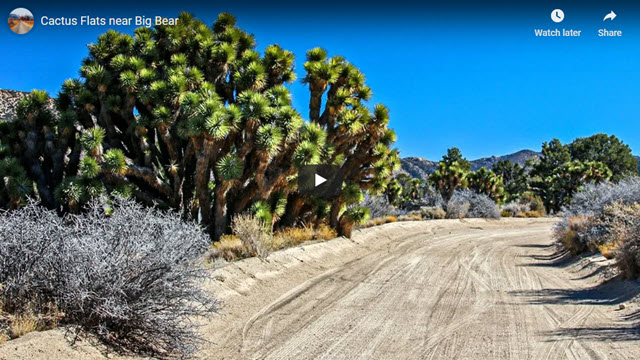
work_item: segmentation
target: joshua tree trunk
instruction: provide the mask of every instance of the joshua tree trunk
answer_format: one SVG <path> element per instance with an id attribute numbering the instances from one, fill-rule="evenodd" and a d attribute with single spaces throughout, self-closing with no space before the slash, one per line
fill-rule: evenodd
<path id="1" fill-rule="evenodd" d="M 282 220 L 282 224 L 288 226 L 293 226 L 299 217 L 302 210 L 305 204 L 304 198 L 299 194 L 292 194 L 289 201 L 287 203 L 287 211 L 285 212 L 285 216 Z"/>
<path id="2" fill-rule="evenodd" d="M 320 114 L 322 102 L 322 97 L 326 88 L 326 83 L 324 86 L 320 85 L 310 85 L 310 92 L 311 90 L 309 107 L 310 111 L 309 116 L 311 121 L 315 121 L 317 122 L 320 118 Z"/>
<path id="3" fill-rule="evenodd" d="M 205 229 L 211 231 L 210 224 L 211 226 L 211 198 L 208 186 L 210 178 L 210 170 L 209 165 L 213 150 L 213 140 L 209 138 L 205 138 L 196 164 L 196 179 L 195 183 L 196 193 L 199 202 L 199 206 L 201 214 L 201 221 Z"/>
<path id="4" fill-rule="evenodd" d="M 342 202 L 340 199 L 336 199 L 331 203 L 330 216 L 330 226 L 335 229 L 339 229 L 339 216 L 340 210 L 342 206 Z M 342 235 L 344 234 L 340 234 L 338 235 Z"/>
<path id="5" fill-rule="evenodd" d="M 214 224 L 213 241 L 219 241 L 221 236 L 226 232 L 228 226 L 227 205 L 227 199 L 226 195 L 230 186 L 230 183 L 226 181 L 216 181 L 214 195 L 215 193 L 214 202 Z"/>

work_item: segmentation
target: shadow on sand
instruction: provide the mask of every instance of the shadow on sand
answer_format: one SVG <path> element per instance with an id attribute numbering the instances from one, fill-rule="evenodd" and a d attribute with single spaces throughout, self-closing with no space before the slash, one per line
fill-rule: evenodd
<path id="1" fill-rule="evenodd" d="M 632 281 L 624 281 L 617 277 L 610 277 L 610 268 L 605 265 L 608 261 L 600 256 L 596 257 L 588 254 L 583 256 L 571 256 L 568 252 L 560 250 L 552 244 L 548 245 L 518 245 L 518 247 L 536 249 L 533 254 L 519 255 L 525 261 L 517 266 L 524 267 L 536 267 L 559 268 L 576 275 L 572 280 L 579 281 L 602 275 L 602 278 L 610 278 L 593 286 L 585 286 L 583 281 L 581 287 L 569 286 L 565 288 L 548 288 L 532 290 L 509 291 L 509 295 L 521 297 L 529 304 L 546 305 L 574 305 L 615 306 L 621 303 L 627 302 L 640 295 L 640 280 Z M 609 326 L 558 328 L 541 334 L 549 336 L 549 341 L 555 341 L 562 338 L 575 339 L 576 337 L 598 341 L 640 341 L 640 310 L 633 313 L 624 315 L 620 312 L 621 323 Z"/>
<path id="2" fill-rule="evenodd" d="M 528 298 L 528 303 L 533 304 L 546 304 L 589 305 L 616 305 L 630 300 L 640 294 L 640 287 L 636 286 L 629 286 L 616 279 L 610 281 L 593 287 L 579 289 L 545 288 L 547 289 L 511 291 L 510 294 L 516 296 L 520 296 Z"/>
<path id="3" fill-rule="evenodd" d="M 593 327 L 571 328 L 563 328 L 541 333 L 541 335 L 545 335 L 549 337 L 548 341 L 556 341 L 560 339 L 572 339 L 579 338 L 583 340 L 606 341 L 604 342 L 615 341 L 637 341 L 640 337 L 640 330 L 631 326 L 621 326 L 619 327 Z"/>

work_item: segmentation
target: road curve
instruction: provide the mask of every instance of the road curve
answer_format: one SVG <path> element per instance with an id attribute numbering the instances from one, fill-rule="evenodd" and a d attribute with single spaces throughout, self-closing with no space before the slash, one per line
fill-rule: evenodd
<path id="1" fill-rule="evenodd" d="M 441 221 L 407 225 L 393 224 L 372 238 L 367 251 L 345 264 L 329 266 L 321 273 L 291 287 L 275 299 L 259 307 L 239 306 L 245 314 L 234 321 L 236 325 L 225 322 L 229 336 L 212 340 L 217 343 L 205 351 L 208 355 L 232 359 L 605 359 L 633 359 L 640 351 L 640 338 L 620 319 L 614 299 L 595 286 L 597 276 L 589 277 L 590 271 L 556 254 L 550 237 L 553 220 L 514 220 L 496 221 Z M 260 289 L 245 296 L 260 297 Z"/>
<path id="2" fill-rule="evenodd" d="M 618 304 L 638 294 L 640 284 L 614 281 L 602 285 L 598 273 L 602 268 L 587 260 L 572 260 L 556 253 L 550 235 L 555 219 L 504 219 L 500 220 L 445 220 L 389 224 L 356 232 L 352 240 L 342 238 L 293 248 L 271 254 L 265 261 L 254 258 L 225 264 L 213 271 L 214 279 L 205 285 L 222 300 L 222 312 L 203 323 L 202 334 L 208 341 L 198 356 L 203 359 L 515 359 L 635 359 L 640 352 L 640 337 L 628 319 L 637 309 L 637 304 L 618 312 Z M 103 359 L 105 355 L 85 341 L 70 347 L 61 329 L 31 334 L 0 345 L 0 360 L 44 359 L 48 360 Z"/>

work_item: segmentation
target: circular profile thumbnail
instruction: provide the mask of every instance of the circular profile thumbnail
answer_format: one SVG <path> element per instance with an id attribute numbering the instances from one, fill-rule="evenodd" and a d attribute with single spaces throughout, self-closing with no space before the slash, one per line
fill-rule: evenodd
<path id="1" fill-rule="evenodd" d="M 34 24 L 34 18 L 32 13 L 28 10 L 24 8 L 17 8 L 12 11 L 9 16 L 8 20 L 8 24 L 10 29 L 17 34 L 25 34 L 29 32 L 33 28 Z"/>

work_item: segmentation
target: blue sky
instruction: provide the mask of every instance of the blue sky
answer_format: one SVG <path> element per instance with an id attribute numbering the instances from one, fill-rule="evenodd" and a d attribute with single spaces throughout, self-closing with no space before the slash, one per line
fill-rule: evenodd
<path id="1" fill-rule="evenodd" d="M 391 110 L 391 125 L 399 135 L 397 145 L 403 155 L 438 159 L 450 146 L 458 146 L 469 159 L 503 154 L 526 148 L 538 150 L 542 142 L 555 137 L 567 142 L 574 138 L 604 132 L 617 135 L 640 154 L 640 7 L 608 2 L 577 5 L 565 2 L 546 4 L 535 2 L 527 6 L 481 6 L 460 2 L 440 6 L 420 5 L 401 2 L 343 4 L 331 1 L 320 4 L 264 2 L 253 4 L 245 2 L 223 7 L 221 3 L 178 2 L 153 6 L 139 2 L 79 3 L 63 6 L 48 2 L 3 2 L 7 16 L 16 7 L 26 7 L 36 18 L 34 29 L 27 35 L 16 35 L 7 28 L 0 32 L 0 42 L 5 50 L 0 59 L 0 88 L 21 90 L 44 89 L 55 95 L 64 79 L 77 76 L 81 60 L 87 54 L 86 45 L 110 27 L 46 27 L 39 24 L 40 16 L 58 17 L 159 15 L 172 16 L 183 10 L 192 12 L 207 23 L 211 23 L 220 11 L 230 11 L 237 17 L 239 26 L 256 35 L 260 50 L 274 42 L 296 53 L 298 74 L 301 78 L 305 51 L 316 46 L 324 47 L 332 54 L 342 54 L 365 73 L 374 93 L 373 102 L 386 104 Z M 535 38 L 534 28 L 582 29 L 581 38 Z M 292 86 L 296 108 L 306 117 L 308 93 L 303 85 L 297 83 Z M 604 25 L 608 29 L 623 30 L 623 38 L 597 38 L 596 31 Z M 548 15 L 556 7 L 564 9 L 565 22 L 554 24 Z M 602 18 L 612 9 L 619 15 L 613 22 L 603 23 Z M 132 26 L 116 28 L 124 32 L 132 32 Z M 11 54 L 6 49 L 20 49 Z"/>

